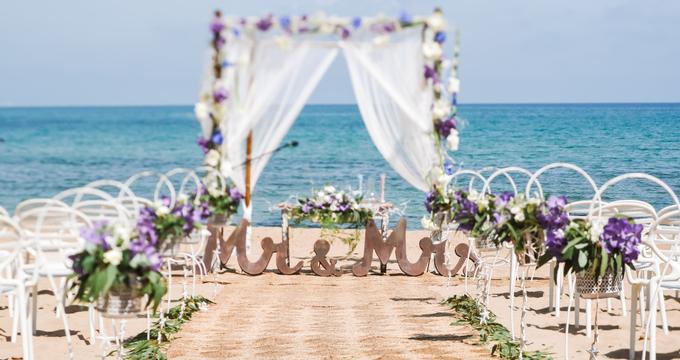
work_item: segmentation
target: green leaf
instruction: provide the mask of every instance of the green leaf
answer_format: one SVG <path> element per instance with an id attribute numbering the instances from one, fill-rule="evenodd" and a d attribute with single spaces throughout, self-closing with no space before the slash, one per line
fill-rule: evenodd
<path id="1" fill-rule="evenodd" d="M 599 276 L 602 277 L 605 275 L 608 265 L 607 267 L 609 260 L 609 256 L 607 252 L 603 250 L 601 253 L 601 260 L 599 272 Z"/>
<path id="2" fill-rule="evenodd" d="M 578 260 L 578 264 L 580 268 L 585 268 L 587 264 L 588 260 L 588 257 L 586 252 L 579 252 Z"/>

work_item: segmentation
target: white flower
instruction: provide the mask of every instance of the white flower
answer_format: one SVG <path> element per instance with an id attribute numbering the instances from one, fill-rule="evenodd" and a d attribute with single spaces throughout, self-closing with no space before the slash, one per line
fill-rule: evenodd
<path id="1" fill-rule="evenodd" d="M 459 147 L 459 138 L 458 131 L 452 128 L 451 132 L 447 138 L 446 137 L 447 148 L 452 151 L 457 151 Z"/>
<path id="2" fill-rule="evenodd" d="M 104 253 L 104 260 L 105 262 L 113 265 L 116 266 L 121 262 L 122 258 L 122 253 L 119 249 L 115 248 Z"/>
<path id="3" fill-rule="evenodd" d="M 373 39 L 373 43 L 378 46 L 382 46 L 387 44 L 388 42 L 389 44 L 390 39 L 388 35 L 380 35 L 382 36 L 378 36 Z"/>
<path id="4" fill-rule="evenodd" d="M 468 199 L 474 201 L 476 201 L 479 197 L 480 199 L 480 194 L 476 191 L 475 190 L 471 190 L 468 195 Z"/>
<path id="5" fill-rule="evenodd" d="M 423 228 L 424 229 L 432 231 L 437 229 L 436 228 L 436 227 L 430 216 L 426 215 L 421 219 L 421 225 Z"/>
<path id="6" fill-rule="evenodd" d="M 601 234 L 603 230 L 603 226 L 599 220 L 595 220 L 592 224 L 590 232 L 591 237 L 591 241 L 594 243 L 598 242 Z"/>
<path id="7" fill-rule="evenodd" d="M 325 186 L 324 189 L 325 192 L 330 194 L 335 192 L 337 190 L 333 187 L 335 186 L 327 185 L 329 186 Z"/>
<path id="8" fill-rule="evenodd" d="M 488 199 L 484 198 L 477 200 L 476 203 L 480 211 L 482 211 L 488 207 L 489 203 Z"/>
<path id="9" fill-rule="evenodd" d="M 216 150 L 214 149 L 210 149 L 212 150 L 209 150 L 205 157 L 204 162 L 207 165 L 212 167 L 216 167 L 218 165 L 220 157 L 220 153 Z"/>
<path id="10" fill-rule="evenodd" d="M 183 203 L 187 202 L 189 199 L 189 198 L 186 194 L 182 193 L 178 195 L 177 200 L 178 202 Z"/>
<path id="11" fill-rule="evenodd" d="M 532 198 L 534 197 L 530 198 L 529 198 L 527 202 L 530 204 L 535 205 L 539 205 L 541 203 L 540 199 L 536 198 Z"/>
<path id="12" fill-rule="evenodd" d="M 285 35 L 281 35 L 274 38 L 274 42 L 281 48 L 285 49 L 289 48 L 291 44 L 291 40 L 289 36 Z"/>
<path id="13" fill-rule="evenodd" d="M 427 59 L 434 60 L 440 59 L 442 55 L 443 51 L 441 46 L 438 42 L 430 41 L 432 42 L 427 42 L 423 44 L 422 49 L 424 55 Z"/>
<path id="14" fill-rule="evenodd" d="M 516 215 L 521 212 L 521 208 L 517 206 L 514 206 L 510 208 L 510 212 L 515 215 Z"/>
<path id="15" fill-rule="evenodd" d="M 448 81 L 448 87 L 447 89 L 449 93 L 459 93 L 460 87 L 460 80 L 454 76 L 451 76 Z"/>
<path id="16" fill-rule="evenodd" d="M 331 206 L 330 204 L 329 208 L 331 211 L 336 211 L 337 209 L 337 207 L 335 203 L 331 203 Z"/>
<path id="17" fill-rule="evenodd" d="M 211 136 L 213 129 L 213 122 L 210 116 L 210 113 L 208 105 L 202 102 L 195 103 L 194 113 L 201 127 L 202 133 L 203 138 L 208 138 Z"/>
<path id="18" fill-rule="evenodd" d="M 160 205 L 162 206 L 157 207 L 156 212 L 159 215 L 166 215 L 170 213 L 170 209 L 166 206 Z"/>
<path id="19" fill-rule="evenodd" d="M 442 119 L 446 117 L 450 114 L 451 110 L 451 106 L 449 102 L 443 99 L 441 99 L 436 102 L 435 103 L 433 109 L 433 117 L 437 119 Z"/>
<path id="20" fill-rule="evenodd" d="M 445 20 L 441 12 L 437 11 L 427 19 L 427 24 L 429 28 L 430 28 L 434 31 L 438 31 L 443 29 L 445 24 Z"/>
<path id="21" fill-rule="evenodd" d="M 111 241 L 107 236 L 107 240 L 112 248 L 116 247 L 121 248 L 127 248 L 129 241 L 130 230 L 126 227 L 116 223 L 113 227 L 113 235 Z"/>
<path id="22" fill-rule="evenodd" d="M 318 191 L 320 192 L 317 192 L 317 197 L 319 198 L 323 198 L 325 195 L 326 194 L 322 191 Z"/>
<path id="23" fill-rule="evenodd" d="M 515 213 L 514 217 L 518 222 L 522 222 L 526 219 L 525 218 L 524 212 L 520 212 L 516 214 Z"/>

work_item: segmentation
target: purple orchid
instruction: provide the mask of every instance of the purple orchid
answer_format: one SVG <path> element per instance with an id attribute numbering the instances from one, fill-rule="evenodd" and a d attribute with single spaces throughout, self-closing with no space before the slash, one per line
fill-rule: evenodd
<path id="1" fill-rule="evenodd" d="M 229 189 L 229 193 L 231 198 L 232 198 L 232 201 L 237 202 L 241 201 L 242 197 L 242 195 L 239 190 L 235 187 Z"/>
<path id="2" fill-rule="evenodd" d="M 256 24 L 257 29 L 264 32 L 268 30 L 272 27 L 273 23 L 272 18 L 272 14 L 268 16 L 263 18 L 259 20 Z"/>
<path id="3" fill-rule="evenodd" d="M 514 198 L 514 194 L 510 192 L 504 192 L 502 193 L 496 197 L 495 204 L 496 208 L 504 207 Z"/>
<path id="4" fill-rule="evenodd" d="M 200 137 L 197 139 L 197 143 L 205 155 L 210 149 L 211 145 L 211 141 L 202 137 Z"/>
<path id="5" fill-rule="evenodd" d="M 356 29 L 360 28 L 362 24 L 362 19 L 359 17 L 354 17 L 351 23 L 353 28 Z"/>
<path id="6" fill-rule="evenodd" d="M 638 258 L 639 254 L 638 246 L 641 241 L 641 234 L 644 226 L 638 224 L 634 224 L 623 218 L 610 218 L 604 227 L 599 239 L 605 250 L 608 254 L 614 254 L 619 253 L 623 255 L 623 260 L 625 264 L 630 264 Z"/>
<path id="7" fill-rule="evenodd" d="M 221 17 L 221 14 L 217 13 L 210 25 L 210 30 L 216 35 L 220 33 L 225 27 L 225 25 Z"/>
<path id="8" fill-rule="evenodd" d="M 428 65 L 425 65 L 424 68 L 424 76 L 426 80 L 429 79 L 431 79 L 436 82 L 438 81 L 438 75 L 434 68 Z"/>
<path id="9" fill-rule="evenodd" d="M 213 91 L 213 98 L 215 102 L 220 103 L 221 103 L 226 100 L 229 96 L 229 92 L 223 87 L 219 87 Z"/>
<path id="10" fill-rule="evenodd" d="M 80 232 L 80 236 L 88 243 L 93 245 L 100 246 L 104 248 L 104 250 L 109 250 L 110 246 L 106 240 L 106 234 L 105 229 L 108 224 L 107 220 L 101 220 L 99 221 L 95 221 L 92 223 L 92 227 L 84 227 Z"/>
<path id="11" fill-rule="evenodd" d="M 440 44 L 444 43 L 446 39 L 446 33 L 441 31 L 439 31 L 435 34 L 434 41 Z"/>
<path id="12" fill-rule="evenodd" d="M 436 198 L 436 193 L 433 191 L 431 191 L 426 194 L 426 198 L 424 202 L 425 208 L 426 208 L 428 212 L 433 212 L 434 204 L 434 202 Z"/>
<path id="13" fill-rule="evenodd" d="M 220 130 L 218 129 L 216 129 L 213 134 L 211 138 L 212 143 L 217 145 L 221 145 L 222 144 L 224 139 L 222 134 Z"/>
<path id="14" fill-rule="evenodd" d="M 457 122 L 455 118 L 451 117 L 441 121 L 440 121 L 435 124 L 435 128 L 438 133 L 439 133 L 440 137 L 445 139 L 446 138 L 450 135 L 451 131 L 457 128 Z"/>

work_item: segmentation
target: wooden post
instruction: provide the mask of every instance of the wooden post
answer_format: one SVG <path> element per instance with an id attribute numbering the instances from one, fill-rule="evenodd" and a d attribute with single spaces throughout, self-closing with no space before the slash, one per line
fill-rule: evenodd
<path id="1" fill-rule="evenodd" d="M 246 150 L 245 178 L 245 203 L 246 207 L 250 206 L 251 196 L 251 171 L 252 149 L 252 143 L 253 135 L 252 130 L 248 133 L 247 139 Z"/>

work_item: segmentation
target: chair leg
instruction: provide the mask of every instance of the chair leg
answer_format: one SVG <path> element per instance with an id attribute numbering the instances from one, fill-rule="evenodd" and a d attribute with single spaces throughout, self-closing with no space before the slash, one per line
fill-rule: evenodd
<path id="1" fill-rule="evenodd" d="M 31 317 L 32 323 L 32 332 L 34 336 L 36 333 L 37 326 L 37 322 L 38 296 L 37 285 L 35 285 L 32 289 L 32 298 L 31 302 L 32 306 L 32 313 Z"/>
<path id="2" fill-rule="evenodd" d="M 171 304 L 172 290 L 172 271 L 170 259 L 168 257 L 167 263 L 168 273 L 167 275 L 168 281 L 167 304 L 167 309 L 170 309 Z"/>
<path id="3" fill-rule="evenodd" d="M 586 299 L 586 306 L 585 304 L 586 310 L 586 336 L 589 338 L 593 337 L 592 336 L 592 331 L 591 327 L 592 323 L 592 300 L 590 299 Z"/>
<path id="4" fill-rule="evenodd" d="M 613 311 L 612 300 L 611 298 L 607 298 L 607 312 L 610 313 Z"/>
<path id="5" fill-rule="evenodd" d="M 18 296 L 14 296 L 10 299 L 8 296 L 9 305 L 8 306 L 9 313 L 12 318 L 12 325 L 10 341 L 12 343 L 16 343 L 16 339 L 18 331 L 18 327 L 23 325 L 18 323 L 21 318 L 19 307 L 24 306 L 20 303 L 17 303 L 16 306 L 13 306 L 13 302 L 15 301 L 19 302 Z M 22 337 L 27 335 L 22 331 Z"/>
<path id="6" fill-rule="evenodd" d="M 32 355 L 30 335 L 30 331 L 28 327 L 27 317 L 26 298 L 25 289 L 22 285 L 19 289 L 17 296 L 17 301 L 16 306 L 19 310 L 17 315 L 18 315 L 20 323 L 22 339 L 22 351 L 24 356 L 29 359 L 32 359 Z"/>
<path id="7" fill-rule="evenodd" d="M 557 282 L 554 302 L 555 306 L 555 317 L 559 317 L 561 313 L 561 297 L 563 292 L 564 284 L 564 267 L 562 263 L 558 264 L 557 277 Z"/>
<path id="8" fill-rule="evenodd" d="M 96 326 L 96 322 L 95 315 L 94 306 L 91 302 L 89 305 L 88 303 L 88 315 L 89 335 L 91 344 L 95 344 L 96 340 L 96 329 L 95 331 Z"/>
<path id="9" fill-rule="evenodd" d="M 549 285 L 548 308 L 549 311 L 553 311 L 555 309 L 556 299 L 556 292 L 555 290 L 557 282 L 557 287 L 559 287 L 559 282 L 553 275 L 556 264 L 554 261 L 550 262 Z M 555 316 L 558 316 L 556 309 L 555 311 Z"/>
<path id="10" fill-rule="evenodd" d="M 621 291 L 619 295 L 621 304 L 621 308 L 622 314 L 624 317 L 627 316 L 627 310 L 625 296 L 625 284 L 622 284 L 622 286 Z"/>
<path id="11" fill-rule="evenodd" d="M 662 325 L 663 330 L 665 335 L 669 335 L 668 323 L 665 305 L 665 300 L 664 296 L 663 289 L 659 289 L 659 300 L 658 298 L 659 304 L 659 312 L 661 313 Z"/>
<path id="12" fill-rule="evenodd" d="M 510 281 L 509 289 L 510 309 L 510 313 L 511 335 L 512 339 L 515 340 L 515 319 L 514 313 L 515 315 L 514 302 L 514 291 L 516 284 L 516 278 L 518 273 L 516 263 L 516 256 L 513 250 L 511 256 L 511 260 L 510 267 L 511 265 Z"/>
<path id="13" fill-rule="evenodd" d="M 574 308 L 574 327 L 577 332 L 580 327 L 580 294 L 576 292 L 574 303 L 575 303 Z M 571 289 L 570 292 L 571 294 Z"/>
<path id="14" fill-rule="evenodd" d="M 646 319 L 646 311 L 647 307 L 645 294 L 647 293 L 645 289 L 645 287 L 639 287 L 639 300 L 640 306 L 639 304 L 640 314 L 640 326 L 644 328 L 645 327 Z"/>
<path id="15" fill-rule="evenodd" d="M 630 310 L 629 349 L 629 360 L 635 360 L 636 326 L 636 319 L 637 315 L 638 299 L 640 291 L 640 285 L 632 285 L 630 292 Z"/>

